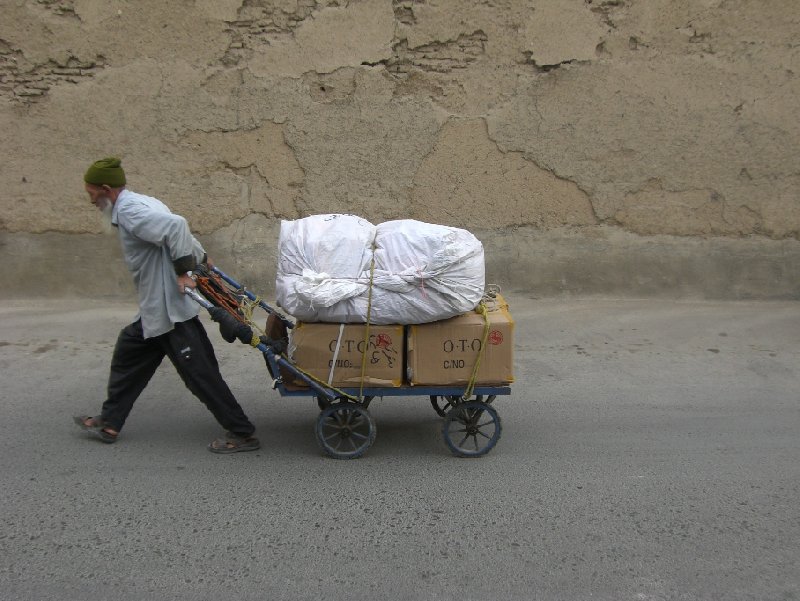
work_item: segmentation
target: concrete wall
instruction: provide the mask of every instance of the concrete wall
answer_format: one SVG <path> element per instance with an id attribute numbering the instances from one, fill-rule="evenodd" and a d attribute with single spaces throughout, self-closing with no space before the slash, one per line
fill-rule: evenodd
<path id="1" fill-rule="evenodd" d="M 531 295 L 620 295 L 725 298 L 800 298 L 800 120 L 797 116 L 800 17 L 795 0 L 239 0 L 0 0 L 0 258 L 9 278 L 0 295 L 60 294 L 127 295 L 131 291 L 115 239 L 108 235 L 82 189 L 82 173 L 91 161 L 110 154 L 122 157 L 131 189 L 157 196 L 185 217 L 220 265 L 261 292 L 272 291 L 278 222 L 319 212 L 356 213 L 374 222 L 407 217 L 463 227 L 475 232 L 487 247 L 488 280 Z"/>

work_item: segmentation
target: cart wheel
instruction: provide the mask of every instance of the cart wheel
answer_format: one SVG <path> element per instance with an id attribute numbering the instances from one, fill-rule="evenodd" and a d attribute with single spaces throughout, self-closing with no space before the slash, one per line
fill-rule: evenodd
<path id="1" fill-rule="evenodd" d="M 443 426 L 443 434 L 445 442 L 453 454 L 460 457 L 479 457 L 489 452 L 496 444 L 500 437 L 502 429 L 499 417 L 495 409 L 486 403 L 479 401 L 469 401 L 455 405 L 447 414 Z"/>
<path id="2" fill-rule="evenodd" d="M 376 435 L 376 430 L 374 422 L 369 412 L 358 404 L 347 402 L 336 402 L 321 411 L 316 424 L 316 434 L 318 443 L 324 452 L 335 459 L 352 459 L 362 456 L 374 442 Z"/>

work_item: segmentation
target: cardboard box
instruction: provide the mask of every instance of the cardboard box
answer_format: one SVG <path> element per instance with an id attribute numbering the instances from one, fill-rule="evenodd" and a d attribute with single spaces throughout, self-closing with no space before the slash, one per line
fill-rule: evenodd
<path id="1" fill-rule="evenodd" d="M 496 301 L 487 305 L 489 326 L 488 338 L 481 354 L 485 323 L 484 318 L 480 313 L 471 312 L 446 320 L 426 324 L 407 326 L 407 381 L 413 385 L 459 385 L 468 383 L 479 355 L 481 356 L 477 384 L 507 384 L 514 381 L 513 370 L 514 322 L 504 298 L 498 294 Z"/>
<path id="2" fill-rule="evenodd" d="M 371 325 L 369 329 L 369 342 L 365 341 L 366 324 L 305 323 L 300 321 L 291 331 L 289 349 L 289 355 L 298 367 L 319 379 L 336 387 L 361 387 L 361 381 L 363 352 L 366 348 L 366 361 L 364 387 L 397 387 L 402 385 L 403 363 L 403 335 L 404 329 L 402 325 Z M 303 384 L 300 380 L 294 384 Z"/>

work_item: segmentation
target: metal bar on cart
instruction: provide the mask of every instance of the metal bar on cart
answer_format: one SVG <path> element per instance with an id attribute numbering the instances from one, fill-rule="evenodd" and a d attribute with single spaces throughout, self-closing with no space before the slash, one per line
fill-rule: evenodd
<path id="1" fill-rule="evenodd" d="M 275 387 L 282 396 L 293 396 L 286 388 L 282 380 L 280 368 L 282 367 L 287 369 L 296 377 L 303 381 L 320 396 L 325 397 L 328 401 L 332 402 L 336 399 L 336 395 L 307 376 L 299 370 L 290 362 L 281 356 L 274 353 L 272 349 L 261 342 L 257 347 L 263 354 L 270 368 L 270 371 L 275 379 Z M 309 396 L 309 391 L 304 390 L 301 395 L 294 396 Z"/>
<path id="2" fill-rule="evenodd" d="M 463 396 L 467 386 L 456 387 L 450 386 L 413 386 L 405 385 L 396 387 L 381 387 L 377 388 L 367 387 L 363 389 L 364 396 L 381 397 L 442 396 Z M 476 386 L 473 391 L 473 395 L 493 396 L 506 396 L 511 394 L 511 388 L 507 386 Z M 310 390 L 292 390 L 280 389 L 281 396 L 309 396 Z M 360 388 L 338 388 L 344 393 L 354 396 L 358 396 Z"/>

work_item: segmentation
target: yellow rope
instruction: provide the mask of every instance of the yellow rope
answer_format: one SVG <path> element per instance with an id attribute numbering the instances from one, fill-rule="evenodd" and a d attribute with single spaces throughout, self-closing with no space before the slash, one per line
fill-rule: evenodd
<path id="1" fill-rule="evenodd" d="M 250 346 L 257 347 L 261 342 L 260 335 L 266 335 L 265 330 L 261 329 L 255 322 L 253 318 L 254 309 L 262 301 L 261 297 L 256 296 L 255 300 L 251 300 L 244 294 L 237 294 L 239 309 L 243 322 L 247 324 L 253 332 L 252 338 L 250 342 Z M 340 396 L 356 402 L 358 399 L 332 386 L 294 365 L 294 369 L 301 373 L 309 379 Z M 281 354 L 275 353 L 288 360 L 285 354 Z"/>
<path id="2" fill-rule="evenodd" d="M 321 385 L 323 387 L 332 391 L 338 395 L 352 401 L 357 401 L 360 400 L 353 396 L 348 394 L 337 388 L 332 386 L 326 382 L 301 369 L 295 365 L 293 365 L 294 369 L 295 369 L 316 383 Z"/>
<path id="3" fill-rule="evenodd" d="M 471 397 L 474 390 L 482 357 L 484 353 L 489 334 L 490 326 L 487 308 L 483 301 L 481 301 L 475 311 L 483 316 L 484 320 L 484 329 L 480 349 L 468 383 L 467 389 L 461 399 L 467 401 Z"/>
<path id="4" fill-rule="evenodd" d="M 239 308 L 244 322 L 252 329 L 252 338 L 250 342 L 250 345 L 255 348 L 261 343 L 261 336 L 266 335 L 265 331 L 256 324 L 253 317 L 254 309 L 259 304 L 262 299 L 257 296 L 254 300 L 250 300 L 246 295 L 241 295 L 240 298 Z"/>
<path id="5" fill-rule="evenodd" d="M 256 348 L 261 341 L 259 333 L 266 336 L 266 332 L 257 325 L 253 318 L 254 308 L 260 304 L 261 298 L 257 296 L 254 300 L 250 300 L 247 296 L 242 296 L 240 303 L 240 308 L 244 321 L 250 326 L 254 333 L 250 345 Z M 358 399 L 327 383 L 295 365 L 293 365 L 294 369 L 301 373 L 309 379 L 340 396 L 352 401 L 357 401 Z M 279 354 L 285 358 L 288 359 L 284 354 Z"/>

